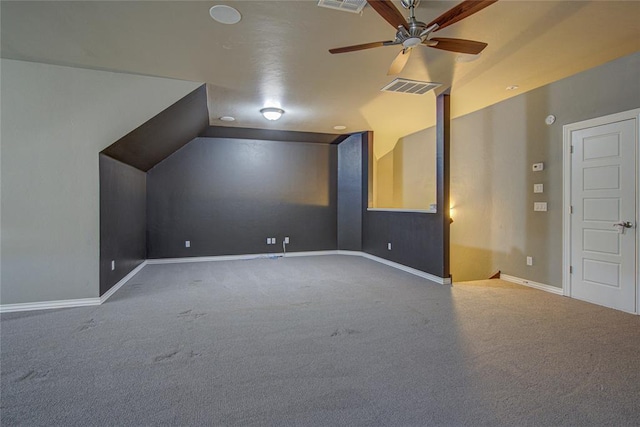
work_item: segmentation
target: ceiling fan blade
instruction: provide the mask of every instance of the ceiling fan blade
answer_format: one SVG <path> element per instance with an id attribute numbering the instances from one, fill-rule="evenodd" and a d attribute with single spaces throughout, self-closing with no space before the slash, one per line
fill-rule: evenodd
<path id="1" fill-rule="evenodd" d="M 367 0 L 368 4 L 383 18 L 396 29 L 400 26 L 402 26 L 406 29 L 408 29 L 408 25 L 406 19 L 402 14 L 390 0 Z"/>
<path id="2" fill-rule="evenodd" d="M 379 42 L 374 42 L 368 43 L 337 48 L 330 49 L 329 52 L 333 54 L 351 52 L 384 46 L 393 43 L 393 41 L 381 41 Z"/>
<path id="3" fill-rule="evenodd" d="M 438 31 L 463 19 L 489 6 L 498 0 L 466 0 L 447 11 L 431 22 L 426 26 L 428 27 L 434 24 L 438 24 L 438 28 L 434 31 Z"/>
<path id="4" fill-rule="evenodd" d="M 438 49 L 467 54 L 479 54 L 487 45 L 487 43 L 463 39 L 447 38 L 433 38 L 423 42 L 428 46 Z M 433 44 L 433 42 L 437 42 L 437 44 Z"/>
<path id="5" fill-rule="evenodd" d="M 409 58 L 412 49 L 403 49 L 396 57 L 392 63 L 388 71 L 387 75 L 397 75 L 402 71 L 406 64 Z"/>

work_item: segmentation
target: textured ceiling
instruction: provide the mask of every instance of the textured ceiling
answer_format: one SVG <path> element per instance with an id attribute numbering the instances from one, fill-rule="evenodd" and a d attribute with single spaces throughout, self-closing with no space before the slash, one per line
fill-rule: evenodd
<path id="1" fill-rule="evenodd" d="M 394 29 L 367 5 L 362 15 L 316 7 L 316 1 L 203 1 L 1 1 L 1 56 L 8 58 L 174 78 L 207 83 L 211 125 L 230 125 L 216 119 L 226 114 L 238 118 L 230 126 L 331 133 L 334 125 L 347 125 L 345 132 L 375 130 L 377 155 L 385 153 L 398 138 L 435 124 L 435 94 L 419 96 L 378 91 L 393 78 L 385 74 L 399 48 L 387 47 L 337 55 L 328 54 L 330 48 L 394 38 Z M 437 33 L 437 37 L 458 37 L 489 43 L 479 60 L 468 63 L 455 62 L 456 54 L 423 47 L 417 47 L 400 77 L 440 82 L 451 89 L 452 116 L 457 117 L 616 58 L 640 50 L 640 1 L 517 1 L 501 0 L 467 19 Z M 240 11 L 243 20 L 235 25 L 218 24 L 207 13 L 213 4 L 229 4 Z M 416 11 L 417 19 L 427 22 L 459 2 L 455 1 L 423 1 Z M 257 111 L 267 104 L 279 105 L 287 111 L 279 122 L 267 122 Z M 507 85 L 520 85 L 518 91 L 505 91 Z"/>

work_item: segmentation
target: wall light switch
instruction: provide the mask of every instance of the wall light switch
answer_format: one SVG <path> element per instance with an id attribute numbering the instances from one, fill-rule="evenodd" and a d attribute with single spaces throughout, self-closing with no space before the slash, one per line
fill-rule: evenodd
<path id="1" fill-rule="evenodd" d="M 112 260 L 111 263 L 111 270 L 114 271 L 115 269 L 115 260 Z"/>
<path id="2" fill-rule="evenodd" d="M 547 211 L 547 202 L 534 202 L 534 211 L 545 212 Z"/>
<path id="3" fill-rule="evenodd" d="M 387 247 L 388 250 L 391 250 L 392 248 L 391 242 L 388 242 Z"/>
<path id="4" fill-rule="evenodd" d="M 271 244 L 271 238 L 267 238 L 266 240 L 266 244 L 269 245 Z"/>
<path id="5" fill-rule="evenodd" d="M 533 188 L 533 192 L 536 193 L 543 193 L 544 189 L 543 184 L 541 183 L 537 184 L 534 184 Z"/>
<path id="6" fill-rule="evenodd" d="M 533 264 L 533 258 L 531 256 L 527 256 L 526 259 L 526 263 L 528 266 L 532 266 Z"/>
<path id="7" fill-rule="evenodd" d="M 532 170 L 535 171 L 542 171 L 544 168 L 544 163 L 540 162 L 541 163 L 536 163 L 532 165 Z"/>
<path id="8" fill-rule="evenodd" d="M 277 242 L 276 238 L 274 236 L 272 239 L 271 237 L 272 243 L 272 244 L 276 244 Z"/>
<path id="9" fill-rule="evenodd" d="M 188 248 L 190 247 L 190 241 L 188 240 L 186 241 L 185 242 L 185 247 Z"/>

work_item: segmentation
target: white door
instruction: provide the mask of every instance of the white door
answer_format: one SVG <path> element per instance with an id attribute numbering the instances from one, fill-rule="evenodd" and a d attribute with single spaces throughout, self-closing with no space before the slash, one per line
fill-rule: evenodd
<path id="1" fill-rule="evenodd" d="M 570 267 L 570 293 L 572 297 L 628 312 L 636 312 L 636 265 L 637 261 L 636 246 L 636 136 L 637 122 L 635 118 L 571 131 L 571 164 Z"/>

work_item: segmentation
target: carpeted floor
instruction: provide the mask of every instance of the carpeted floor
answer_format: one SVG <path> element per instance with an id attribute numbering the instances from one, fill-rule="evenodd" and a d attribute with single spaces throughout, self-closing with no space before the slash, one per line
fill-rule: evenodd
<path id="1" fill-rule="evenodd" d="M 161 265 L 148 265 L 102 306 L 7 314 L 1 316 L 1 425 L 155 426 L 162 425 L 388 425 L 477 426 L 640 425 L 640 317 L 496 280 L 441 286 L 367 259 L 350 256 L 319 256 L 315 257 Z"/>

